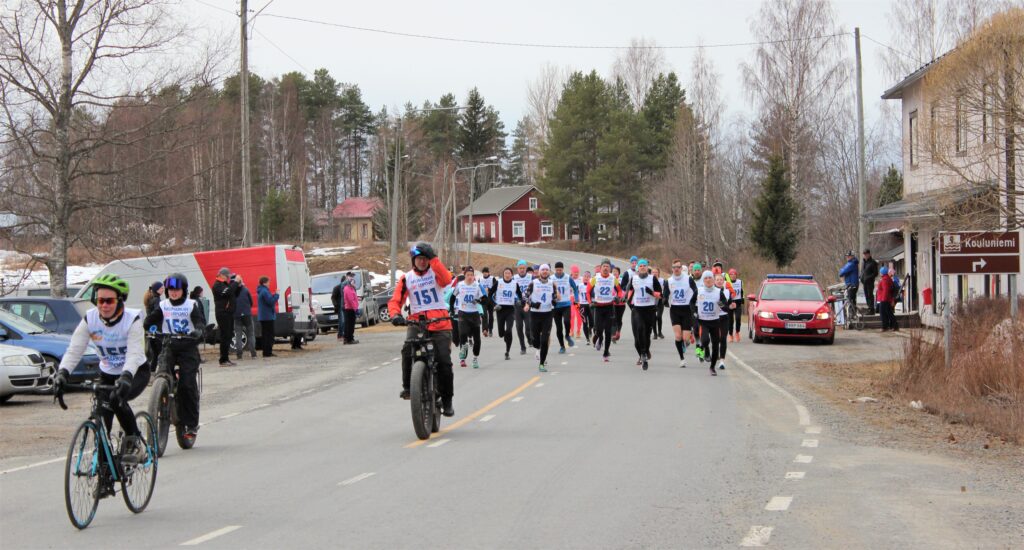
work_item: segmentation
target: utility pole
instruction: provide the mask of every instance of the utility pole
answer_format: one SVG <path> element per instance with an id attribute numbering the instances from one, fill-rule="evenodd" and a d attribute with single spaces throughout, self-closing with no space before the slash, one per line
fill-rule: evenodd
<path id="1" fill-rule="evenodd" d="M 249 95 L 248 48 L 247 23 L 248 0 L 240 0 L 240 26 L 241 48 L 240 74 L 241 108 L 241 162 L 243 225 L 241 243 L 242 248 L 252 246 L 253 238 L 253 222 L 250 168 Z"/>
<path id="2" fill-rule="evenodd" d="M 393 172 L 393 187 L 391 209 L 390 238 L 390 280 L 391 288 L 395 287 L 396 280 L 397 258 L 397 230 L 399 187 L 401 168 L 401 158 L 400 149 L 402 125 L 402 119 L 400 114 L 399 116 L 397 126 L 396 142 L 395 165 Z"/>
<path id="3" fill-rule="evenodd" d="M 862 62 L 859 26 L 854 29 L 856 60 L 857 100 L 857 149 L 858 153 L 857 166 L 857 174 L 859 195 L 858 199 L 858 220 L 859 252 L 863 252 L 868 246 L 868 230 L 865 216 L 867 209 L 867 199 L 865 138 L 863 96 L 862 69 Z"/>

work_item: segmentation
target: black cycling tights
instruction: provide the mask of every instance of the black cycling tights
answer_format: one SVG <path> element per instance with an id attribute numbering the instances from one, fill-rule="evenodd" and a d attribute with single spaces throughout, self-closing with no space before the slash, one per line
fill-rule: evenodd
<path id="1" fill-rule="evenodd" d="M 501 309 L 496 311 L 498 336 L 504 339 L 505 343 L 505 353 L 508 354 L 512 346 L 515 317 L 515 306 L 504 305 Z"/>
<path id="2" fill-rule="evenodd" d="M 548 353 L 550 335 L 553 318 L 552 311 L 546 312 L 530 312 L 530 324 L 533 335 L 532 339 L 535 345 L 539 348 L 540 356 L 540 364 L 545 364 Z"/>
<path id="3" fill-rule="evenodd" d="M 699 320 L 701 344 L 701 346 L 705 351 L 705 353 L 710 352 L 711 369 L 715 368 L 720 357 L 720 342 L 723 338 L 721 332 L 722 323 L 720 319 L 710 320 Z"/>

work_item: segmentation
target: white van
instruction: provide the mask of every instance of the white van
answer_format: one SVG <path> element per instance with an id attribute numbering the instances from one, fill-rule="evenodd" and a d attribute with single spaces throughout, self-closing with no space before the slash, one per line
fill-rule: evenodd
<path id="1" fill-rule="evenodd" d="M 211 289 L 220 268 L 226 267 L 243 278 L 243 282 L 252 295 L 254 320 L 258 312 L 257 289 L 260 276 L 270 277 L 268 285 L 271 291 L 280 294 L 275 325 L 275 336 L 297 340 L 304 337 L 308 340 L 314 339 L 317 332 L 316 319 L 312 309 L 310 272 L 303 251 L 298 246 L 269 245 L 256 247 L 117 260 L 106 265 L 96 276 L 113 273 L 128 281 L 131 289 L 126 306 L 144 309 L 142 298 L 147 288 L 154 282 L 163 280 L 172 273 L 181 273 L 187 278 L 192 289 L 199 285 L 203 290 L 202 302 L 208 325 L 216 325 L 216 317 L 211 313 L 212 295 Z M 91 283 L 78 293 L 79 298 L 92 299 Z M 260 337 L 260 324 L 255 322 L 255 336 Z"/>

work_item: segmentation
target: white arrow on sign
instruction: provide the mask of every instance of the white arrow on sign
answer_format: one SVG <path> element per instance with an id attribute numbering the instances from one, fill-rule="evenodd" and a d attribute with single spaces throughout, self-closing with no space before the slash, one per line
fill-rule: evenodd
<path id="1" fill-rule="evenodd" d="M 984 258 L 982 258 L 977 261 L 973 262 L 972 263 L 973 272 L 977 272 L 979 268 L 984 269 L 984 268 L 987 264 L 987 263 Z"/>

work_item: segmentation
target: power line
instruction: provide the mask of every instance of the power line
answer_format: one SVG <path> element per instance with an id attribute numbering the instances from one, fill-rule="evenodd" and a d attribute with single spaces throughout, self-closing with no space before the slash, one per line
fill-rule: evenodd
<path id="1" fill-rule="evenodd" d="M 636 47 L 641 49 L 668 50 L 754 46 L 824 39 L 850 35 L 853 33 L 845 32 L 826 35 L 764 41 L 714 44 L 702 45 L 686 45 L 664 46 L 654 45 L 632 46 L 532 43 L 528 42 L 510 42 L 461 38 L 403 32 L 376 28 L 364 27 L 271 13 L 264 13 L 263 17 L 268 17 L 359 31 L 410 38 L 479 45 L 531 48 L 609 50 Z"/>
<path id="2" fill-rule="evenodd" d="M 888 49 L 894 52 L 907 57 L 919 63 L 921 62 L 913 55 L 903 51 L 897 49 L 879 41 L 866 34 L 862 32 L 861 36 L 869 40 L 878 45 Z"/>
<path id="3" fill-rule="evenodd" d="M 265 35 L 257 29 L 253 28 L 253 31 L 258 35 L 265 40 L 282 54 L 293 62 L 304 71 L 307 73 L 312 74 L 312 72 L 304 66 L 298 61 L 275 43 Z"/>
<path id="4" fill-rule="evenodd" d="M 233 16 L 237 17 L 238 13 L 234 11 L 206 2 L 202 0 L 192 0 L 198 3 L 217 10 L 230 14 Z"/>

